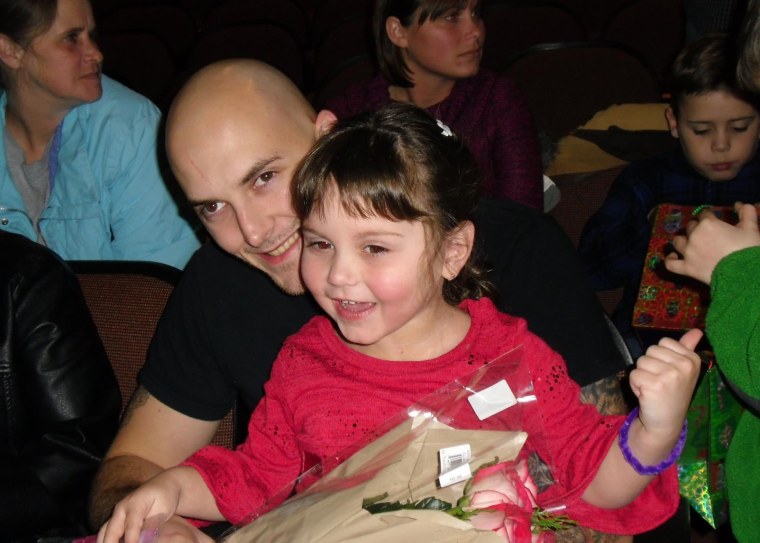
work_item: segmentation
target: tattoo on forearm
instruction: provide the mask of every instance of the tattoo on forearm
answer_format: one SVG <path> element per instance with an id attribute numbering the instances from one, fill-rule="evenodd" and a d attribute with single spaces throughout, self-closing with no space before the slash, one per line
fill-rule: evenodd
<path id="1" fill-rule="evenodd" d="M 121 424 L 122 427 L 128 424 L 134 411 L 145 404 L 150 396 L 150 394 L 143 386 L 138 386 L 133 395 L 122 417 Z"/>
<path id="2" fill-rule="evenodd" d="M 601 533 L 584 527 L 575 527 L 555 532 L 555 539 L 556 543 L 632 543 L 632 536 L 625 536 Z"/>
<path id="3" fill-rule="evenodd" d="M 581 390 L 581 402 L 583 403 L 595 405 L 600 413 L 604 415 L 612 415 L 627 414 L 628 408 L 622 394 L 619 377 L 615 376 L 611 376 L 600 380 L 585 386 Z"/>

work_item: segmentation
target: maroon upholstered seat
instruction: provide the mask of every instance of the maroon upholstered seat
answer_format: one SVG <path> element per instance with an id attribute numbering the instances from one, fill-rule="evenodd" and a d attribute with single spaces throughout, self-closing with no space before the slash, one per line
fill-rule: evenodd
<path id="1" fill-rule="evenodd" d="M 167 265 L 148 262 L 112 261 L 69 261 L 70 265 L 78 277 L 87 303 L 119 383 L 124 410 L 137 386 L 137 375 L 145 360 L 148 348 L 167 300 L 182 272 Z M 212 443 L 232 448 L 234 440 L 234 423 L 235 409 L 222 420 Z"/>
<path id="2" fill-rule="evenodd" d="M 555 136 L 562 136 L 584 123 L 595 113 L 613 104 L 658 102 L 661 97 L 658 80 L 655 75 L 640 59 L 636 53 L 616 44 L 601 42 L 570 42 L 536 45 L 523 50 L 507 61 L 502 69 L 503 73 L 515 80 L 522 89 L 537 125 Z"/>

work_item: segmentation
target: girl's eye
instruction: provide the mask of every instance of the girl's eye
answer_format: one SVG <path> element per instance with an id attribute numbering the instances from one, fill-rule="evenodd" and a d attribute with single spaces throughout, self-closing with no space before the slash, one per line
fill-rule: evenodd
<path id="1" fill-rule="evenodd" d="M 709 131 L 708 129 L 694 129 L 693 131 L 695 135 L 700 136 L 707 135 Z"/>
<path id="2" fill-rule="evenodd" d="M 738 133 L 742 133 L 747 131 L 748 129 L 748 125 L 742 125 L 740 126 L 736 126 L 732 127 L 733 130 Z"/>
<path id="3" fill-rule="evenodd" d="M 71 32 L 65 36 L 65 40 L 71 43 L 76 43 L 80 34 L 77 32 Z"/>
<path id="4" fill-rule="evenodd" d="M 377 245 L 367 245 L 364 250 L 368 253 L 371 254 L 381 254 L 387 252 L 387 249 L 381 246 Z"/>
<path id="5" fill-rule="evenodd" d="M 258 187 L 263 186 L 267 184 L 272 180 L 276 172 L 268 171 L 261 174 L 254 182 L 254 187 Z"/>
<path id="6" fill-rule="evenodd" d="M 314 249 L 319 250 L 327 250 L 331 248 L 331 244 L 329 242 L 318 240 L 319 241 L 315 241 L 307 242 L 307 246 Z"/>

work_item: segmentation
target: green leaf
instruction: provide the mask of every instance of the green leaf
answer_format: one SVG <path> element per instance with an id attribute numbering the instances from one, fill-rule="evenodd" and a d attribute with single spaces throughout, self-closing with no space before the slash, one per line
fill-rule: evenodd
<path id="1" fill-rule="evenodd" d="M 565 515 L 556 515 L 549 513 L 542 509 L 538 508 L 534 508 L 531 520 L 534 533 L 539 533 L 543 531 L 556 531 L 565 529 L 578 524 L 576 521 Z"/>
<path id="2" fill-rule="evenodd" d="M 437 510 L 446 512 L 452 508 L 452 504 L 434 497 L 426 497 L 415 502 L 409 501 L 403 503 L 398 501 L 394 502 L 380 502 L 375 498 L 371 498 L 363 500 L 363 508 L 372 514 L 376 514 L 396 511 L 404 509 L 419 510 Z M 386 494 L 379 498 L 382 499 L 388 496 Z"/>
<path id="3" fill-rule="evenodd" d="M 412 505 L 404 508 L 411 509 L 436 510 L 446 511 L 452 508 L 452 504 L 447 502 L 431 496 L 420 500 L 409 505 Z"/>
<path id="4" fill-rule="evenodd" d="M 362 506 L 363 508 L 367 508 L 367 507 L 372 505 L 385 499 L 388 497 L 388 493 L 386 492 L 381 495 L 373 497 L 363 499 Z"/>

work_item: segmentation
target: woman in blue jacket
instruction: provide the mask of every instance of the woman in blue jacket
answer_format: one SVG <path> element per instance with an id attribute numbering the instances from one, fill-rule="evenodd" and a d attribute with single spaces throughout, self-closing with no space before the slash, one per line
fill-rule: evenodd
<path id="1" fill-rule="evenodd" d="M 102 54 L 93 40 L 94 22 L 89 0 L 0 0 L 0 74 L 4 91 L 0 91 L 0 121 L 4 130 L 0 145 L 0 230 L 18 233 L 46 245 L 68 260 L 97 259 L 158 261 L 182 268 L 199 243 L 195 233 L 181 216 L 159 171 L 156 149 L 160 112 L 149 100 L 101 74 Z"/>

